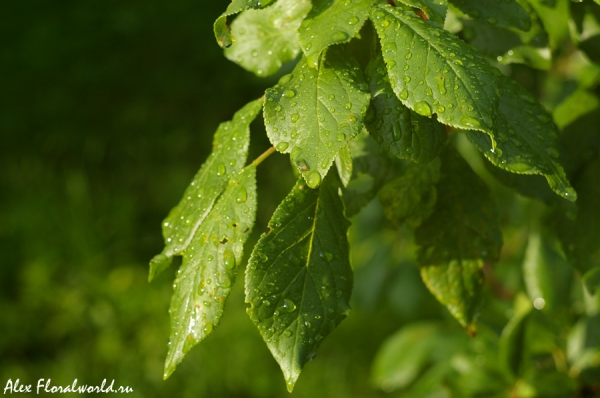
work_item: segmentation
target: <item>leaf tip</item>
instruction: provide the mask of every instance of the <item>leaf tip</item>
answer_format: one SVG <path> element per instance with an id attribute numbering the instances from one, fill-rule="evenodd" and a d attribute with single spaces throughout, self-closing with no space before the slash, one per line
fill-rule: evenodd
<path id="1" fill-rule="evenodd" d="M 152 282 L 155 277 L 169 267 L 172 261 L 172 257 L 165 255 L 164 252 L 153 257 L 150 262 L 150 267 L 148 279 L 148 282 Z"/>

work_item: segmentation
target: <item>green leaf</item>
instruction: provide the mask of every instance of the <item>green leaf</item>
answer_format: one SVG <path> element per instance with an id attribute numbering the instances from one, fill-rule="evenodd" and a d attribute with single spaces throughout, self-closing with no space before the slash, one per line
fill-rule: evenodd
<path id="1" fill-rule="evenodd" d="M 569 31 L 570 19 L 569 0 L 557 0 L 552 4 L 545 0 L 527 0 L 527 3 L 531 5 L 539 17 L 549 37 L 550 46 L 553 50 L 565 41 L 569 39 L 570 32 Z"/>
<path id="2" fill-rule="evenodd" d="M 478 132 L 470 131 L 468 136 L 491 163 L 507 171 L 519 174 L 536 174 L 543 175 L 547 180 L 549 185 L 557 194 L 570 201 L 576 201 L 577 195 L 567 179 L 560 161 L 560 154 L 558 150 L 558 134 L 557 129 L 547 111 L 521 86 L 513 80 L 504 76 L 500 81 L 500 101 L 495 133 L 496 141 L 495 148 L 488 136 Z"/>
<path id="3" fill-rule="evenodd" d="M 564 217 L 557 230 L 564 246 L 568 259 L 572 261 L 575 268 L 581 273 L 582 279 L 589 291 L 593 293 L 600 288 L 600 199 L 600 185 L 597 178 L 600 174 L 600 157 L 597 157 L 587 165 L 580 172 L 575 184 L 579 193 L 578 205 L 579 211 L 575 221 Z"/>
<path id="4" fill-rule="evenodd" d="M 473 18 L 483 21 L 493 26 L 508 27 L 514 27 L 527 32 L 531 27 L 531 20 L 528 13 L 519 3 L 514 0 L 450 0 L 451 3 L 463 12 Z"/>
<path id="5" fill-rule="evenodd" d="M 365 91 L 366 85 L 357 71 L 358 67 L 355 60 L 344 56 L 344 48 L 340 46 L 329 47 L 317 70 L 308 65 L 305 58 L 301 59 L 291 74 L 283 76 L 278 84 L 266 91 L 266 102 L 264 110 L 266 129 L 271 142 L 280 153 L 291 153 L 291 158 L 311 188 L 315 188 L 325 176 L 337 155 L 350 139 L 361 131 L 363 124 L 363 117 L 368 106 L 369 96 Z"/>
<path id="6" fill-rule="evenodd" d="M 531 304 L 527 297 L 520 293 L 515 300 L 515 313 L 502 331 L 499 343 L 498 358 L 501 365 L 513 375 L 513 377 L 518 377 L 523 371 L 523 362 L 525 355 L 524 350 L 526 346 L 526 332 L 525 328 L 527 320 L 532 308 Z"/>
<path id="7" fill-rule="evenodd" d="M 228 48 L 235 42 L 235 38 L 231 34 L 229 26 L 227 24 L 227 17 L 250 9 L 262 9 L 272 4 L 275 0 L 232 0 L 224 13 L 218 17 L 213 26 L 214 33 L 218 44 L 223 48 Z"/>
<path id="8" fill-rule="evenodd" d="M 345 318 L 349 311 L 349 302 L 353 281 L 352 270 L 349 261 L 347 231 L 350 224 L 344 216 L 344 208 L 339 194 L 340 184 L 335 173 L 330 173 L 318 189 L 309 189 L 300 178 L 291 192 L 276 210 L 269 224 L 269 231 L 262 235 L 252 253 L 246 273 L 246 302 L 251 304 L 248 312 L 274 357 L 280 365 L 287 383 L 287 388 L 291 391 L 305 363 L 312 359 L 322 340 Z"/>
<path id="9" fill-rule="evenodd" d="M 523 263 L 523 276 L 528 294 L 535 308 L 541 310 L 552 312 L 561 306 L 568 306 L 570 294 L 570 286 L 572 282 L 572 269 L 565 259 L 549 241 L 537 231 L 530 232 L 526 251 Z"/>
<path id="10" fill-rule="evenodd" d="M 435 186 L 439 179 L 440 171 L 440 163 L 437 159 L 425 165 L 409 164 L 402 175 L 386 184 L 379 192 L 378 197 L 383 207 L 384 213 L 388 219 L 395 227 L 399 227 L 405 223 L 413 227 L 417 227 L 425 219 L 431 215 L 437 198 L 437 194 Z"/>
<path id="11" fill-rule="evenodd" d="M 256 209 L 256 166 L 250 165 L 231 178 L 226 189 L 195 234 L 188 247 L 183 254 L 183 261 L 174 284 L 174 291 L 170 307 L 171 329 L 169 348 L 165 365 L 164 379 L 168 378 L 191 348 L 205 338 L 220 321 L 223 311 L 224 301 L 228 296 L 237 273 L 237 268 L 242 259 L 244 244 L 254 224 Z"/>
<path id="12" fill-rule="evenodd" d="M 297 35 L 297 31 L 302 20 L 310 10 L 311 4 L 310 0 L 280 0 L 274 5 L 264 10 L 249 10 L 244 12 L 232 23 L 231 28 L 232 35 L 237 39 L 230 47 L 225 50 L 225 56 L 236 63 L 259 76 L 268 76 L 277 72 L 281 67 L 283 63 L 294 60 L 300 51 Z"/>
<path id="13" fill-rule="evenodd" d="M 360 30 L 368 16 L 369 10 L 374 0 L 313 0 L 313 7 L 302 24 L 298 32 L 298 39 L 307 60 L 307 64 L 311 66 L 317 67 L 319 63 L 319 56 L 324 49 L 333 44 L 349 42 Z"/>
<path id="14" fill-rule="evenodd" d="M 371 16 L 381 42 L 383 55 L 394 91 L 403 104 L 423 116 L 430 117 L 435 114 L 441 123 L 457 128 L 478 130 L 492 134 L 498 101 L 496 76 L 500 73 L 488 64 L 474 49 L 447 31 L 428 24 L 411 12 L 403 12 L 387 5 L 379 5 L 372 8 Z"/>
<path id="15" fill-rule="evenodd" d="M 553 118 L 559 129 L 562 129 L 579 118 L 597 109 L 600 105 L 600 101 L 597 96 L 583 89 L 578 89 L 569 96 L 554 109 L 553 114 Z"/>
<path id="16" fill-rule="evenodd" d="M 395 95 L 389 83 L 386 69 L 382 59 L 379 55 L 371 61 L 367 67 L 366 74 L 371 92 L 371 105 L 365 125 L 373 137 L 382 147 L 389 154 L 400 159 L 409 159 L 421 164 L 435 159 L 446 143 L 446 131 L 445 126 L 439 123 L 435 119 L 422 116 L 405 107 Z"/>
<path id="17" fill-rule="evenodd" d="M 423 280 L 429 289 L 463 326 L 473 329 L 483 281 L 482 269 L 484 262 L 497 260 L 502 242 L 502 235 L 498 224 L 495 205 L 486 186 L 454 150 L 442 153 L 441 173 L 439 182 L 436 187 L 438 195 L 436 204 L 432 213 L 415 232 L 415 239 L 418 246 L 417 258 Z"/>
<path id="18" fill-rule="evenodd" d="M 382 345 L 373 361 L 372 377 L 375 384 L 382 387 L 384 391 L 388 392 L 398 389 L 405 388 L 415 381 L 431 361 L 431 353 L 435 347 L 436 340 L 440 337 L 441 331 L 440 324 L 426 322 L 407 325 L 385 341 Z"/>
<path id="19" fill-rule="evenodd" d="M 229 178 L 243 168 L 247 156 L 249 141 L 249 126 L 259 113 L 263 104 L 263 99 L 259 99 L 249 103 L 236 113 L 231 121 L 225 122 L 220 124 L 214 136 L 212 153 L 202 166 L 185 192 L 179 204 L 173 208 L 163 223 L 163 235 L 165 242 L 165 247 L 162 252 L 151 260 L 149 276 L 150 281 L 170 265 L 173 256 L 184 253 L 212 208 L 216 200 L 221 194 L 227 185 Z"/>
<path id="20" fill-rule="evenodd" d="M 446 16 L 448 5 L 448 0 L 398 0 L 406 5 L 417 8 L 421 9 L 429 19 L 439 27 L 443 29 Z"/>

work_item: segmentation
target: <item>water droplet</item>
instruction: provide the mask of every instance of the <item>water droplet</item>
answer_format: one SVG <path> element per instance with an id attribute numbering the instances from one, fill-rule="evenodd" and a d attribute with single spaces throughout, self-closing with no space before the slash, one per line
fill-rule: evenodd
<path id="1" fill-rule="evenodd" d="M 408 93 L 407 89 L 402 89 L 399 94 L 399 98 L 402 100 L 406 100 L 408 97 Z"/>
<path id="2" fill-rule="evenodd" d="M 226 173 L 226 169 L 224 164 L 223 163 L 219 163 L 217 166 L 217 176 L 222 176 Z"/>
<path id="3" fill-rule="evenodd" d="M 288 142 L 281 142 L 276 145 L 276 149 L 280 152 L 284 152 L 289 146 Z"/>
<path id="4" fill-rule="evenodd" d="M 445 95 L 447 92 L 445 85 L 443 76 L 439 78 L 438 77 L 437 83 L 438 89 L 440 93 L 440 94 Z"/>
<path id="5" fill-rule="evenodd" d="M 207 335 L 211 333 L 213 329 L 213 325 L 212 323 L 208 323 L 204 325 L 203 330 L 204 334 Z"/>
<path id="6" fill-rule="evenodd" d="M 284 335 L 287 338 L 291 337 L 293 334 L 294 333 L 290 330 L 285 330 Z"/>
<path id="7" fill-rule="evenodd" d="M 421 102 L 417 102 L 414 106 L 414 110 L 417 114 L 428 117 L 431 117 L 432 113 L 431 108 L 428 103 L 424 101 L 419 101 Z"/>
<path id="8" fill-rule="evenodd" d="M 290 117 L 290 121 L 293 123 L 296 123 L 297 122 L 299 118 L 299 114 L 292 114 Z"/>
<path id="9" fill-rule="evenodd" d="M 547 151 L 548 155 L 555 159 L 560 157 L 560 154 L 558 150 L 554 148 L 546 148 L 546 153 Z"/>
<path id="10" fill-rule="evenodd" d="M 283 107 L 279 104 L 278 104 L 275 109 L 277 113 L 278 112 L 281 112 L 282 108 Z"/>
<path id="11" fill-rule="evenodd" d="M 245 188 L 244 187 L 240 187 L 242 188 L 237 192 L 236 197 L 236 203 L 242 203 L 246 202 L 247 198 L 247 192 Z"/>
<path id="12" fill-rule="evenodd" d="M 288 83 L 291 79 L 292 78 L 292 74 L 288 74 L 284 75 L 279 79 L 278 83 L 283 85 L 284 84 Z"/>
<path id="13" fill-rule="evenodd" d="M 531 170 L 531 165 L 527 163 L 521 162 L 509 162 L 504 166 L 508 169 L 512 171 L 520 173 L 523 172 Z"/>
<path id="14" fill-rule="evenodd" d="M 339 142 L 344 142 L 345 140 L 345 135 L 341 133 L 339 133 L 336 137 L 336 141 Z"/>
<path id="15" fill-rule="evenodd" d="M 348 102 L 347 101 L 344 105 L 344 108 L 348 110 L 350 110 L 352 107 L 352 103 Z"/>
<path id="16" fill-rule="evenodd" d="M 281 312 L 286 312 L 290 313 L 296 310 L 297 307 L 293 301 L 289 299 L 284 299 L 278 309 Z"/>
<path id="17" fill-rule="evenodd" d="M 474 128 L 476 128 L 480 127 L 480 123 L 478 120 L 471 117 L 467 115 L 463 115 L 460 121 L 461 123 L 467 127 Z"/>
<path id="18" fill-rule="evenodd" d="M 352 122 L 356 122 L 357 120 L 357 118 L 353 115 L 349 115 L 348 118 L 349 121 Z"/>
<path id="19" fill-rule="evenodd" d="M 223 262 L 224 264 L 226 269 L 230 270 L 234 268 L 235 268 L 236 263 L 235 262 L 235 257 L 233 252 L 232 249 L 226 249 L 223 254 Z"/>
<path id="20" fill-rule="evenodd" d="M 405 75 L 404 78 L 405 83 L 409 84 L 408 83 L 412 80 L 411 79 L 410 77 Z"/>
<path id="21" fill-rule="evenodd" d="M 343 41 L 347 39 L 348 38 L 348 34 L 344 32 L 340 31 L 338 31 L 332 35 L 332 39 L 335 41 Z"/>
<path id="22" fill-rule="evenodd" d="M 333 94 L 331 94 L 328 96 L 329 100 L 334 100 L 335 99 L 335 95 Z"/>
<path id="23" fill-rule="evenodd" d="M 569 198 L 571 200 L 575 200 L 577 196 L 576 192 L 573 188 L 569 187 L 568 187 L 564 190 L 563 195 L 565 198 Z"/>
<path id="24" fill-rule="evenodd" d="M 259 253 L 258 256 L 258 260 L 263 263 L 267 262 L 268 261 L 268 257 L 267 255 L 263 253 Z"/>
<path id="25" fill-rule="evenodd" d="M 354 25 L 358 23 L 360 21 L 358 17 L 354 16 L 350 18 L 347 21 L 348 24 L 350 25 Z"/>
<path id="26" fill-rule="evenodd" d="M 321 177 L 319 172 L 315 170 L 305 172 L 304 177 L 308 186 L 313 189 L 318 187 L 321 181 Z"/>
<path id="27" fill-rule="evenodd" d="M 294 90 L 289 89 L 284 91 L 283 90 L 282 96 L 286 98 L 291 98 L 295 97 L 296 93 Z"/>
<path id="28" fill-rule="evenodd" d="M 409 54 L 408 52 L 405 56 L 406 61 L 407 60 L 411 59 L 412 55 L 413 54 L 409 52 Z"/>
<path id="29" fill-rule="evenodd" d="M 387 20 L 383 20 L 380 25 L 385 28 L 386 26 L 387 28 L 390 24 L 391 23 Z"/>

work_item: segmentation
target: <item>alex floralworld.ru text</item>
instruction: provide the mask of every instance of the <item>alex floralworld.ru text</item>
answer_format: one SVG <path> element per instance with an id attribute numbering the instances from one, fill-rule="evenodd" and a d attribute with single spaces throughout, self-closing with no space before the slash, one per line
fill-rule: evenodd
<path id="1" fill-rule="evenodd" d="M 51 379 L 45 379 L 41 378 L 37 382 L 35 389 L 36 394 L 40 394 L 40 392 L 51 393 L 128 393 L 133 392 L 133 389 L 129 387 L 114 387 L 114 379 L 107 385 L 106 379 L 103 380 L 100 386 L 83 385 L 79 385 L 76 378 L 71 385 L 57 386 L 51 384 Z M 16 379 L 13 383 L 12 379 L 9 379 L 6 384 L 2 394 L 23 393 L 33 393 L 33 384 L 21 384 L 19 379 Z"/>

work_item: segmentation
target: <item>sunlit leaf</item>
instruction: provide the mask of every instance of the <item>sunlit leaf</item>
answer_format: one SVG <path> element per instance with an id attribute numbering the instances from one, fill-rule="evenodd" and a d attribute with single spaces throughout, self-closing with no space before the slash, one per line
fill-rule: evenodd
<path id="1" fill-rule="evenodd" d="M 258 328 L 267 345 L 283 371 L 288 390 L 292 390 L 305 363 L 311 360 L 321 342 L 348 314 L 353 277 L 349 261 L 347 231 L 350 224 L 345 218 L 343 204 L 339 195 L 340 184 L 335 172 L 331 172 L 317 189 L 309 189 L 301 178 L 291 192 L 276 210 L 269 224 L 269 231 L 262 235 L 252 253 L 246 275 L 246 302 L 250 304 L 249 315 Z"/>
<path id="2" fill-rule="evenodd" d="M 447 31 L 427 23 L 411 12 L 404 12 L 388 5 L 379 5 L 372 8 L 371 17 L 380 39 L 383 55 L 388 71 L 393 90 L 404 105 L 422 116 L 429 117 L 436 113 L 439 122 L 454 127 L 479 130 L 492 135 L 498 101 L 496 76 L 500 73 L 488 64 L 474 49 Z"/>
<path id="3" fill-rule="evenodd" d="M 348 144 L 350 139 L 361 131 L 369 99 L 366 84 L 359 73 L 356 61 L 344 56 L 344 49 L 340 46 L 329 47 L 317 70 L 308 65 L 305 58 L 301 59 L 291 74 L 283 77 L 276 86 L 267 90 L 264 114 L 267 133 L 272 143 L 278 151 L 291 154 L 291 158 L 303 175 L 308 185 L 313 188 L 318 186 L 327 173 L 339 151 Z"/>
<path id="4" fill-rule="evenodd" d="M 263 103 L 263 99 L 258 99 L 249 103 L 234 115 L 231 121 L 221 123 L 214 136 L 212 153 L 202 166 L 185 192 L 179 204 L 173 208 L 163 223 L 163 235 L 165 242 L 165 247 L 161 253 L 152 259 L 150 264 L 149 281 L 170 265 L 173 256 L 184 253 L 194 237 L 197 231 L 211 210 L 216 200 L 226 187 L 230 177 L 242 169 L 247 157 L 249 141 L 249 126 L 261 110 Z"/>
<path id="5" fill-rule="evenodd" d="M 369 64 L 366 71 L 366 75 L 371 92 L 371 107 L 366 119 L 366 126 L 373 137 L 387 153 L 400 159 L 408 159 L 420 163 L 425 163 L 436 157 L 446 144 L 446 127 L 435 120 L 418 114 L 404 106 L 395 95 L 389 83 L 386 68 L 381 57 L 375 57 Z"/>
<path id="6" fill-rule="evenodd" d="M 486 186 L 455 151 L 448 150 L 441 155 L 440 179 L 436 187 L 438 195 L 433 212 L 415 232 L 415 239 L 418 246 L 417 259 L 424 282 L 437 299 L 449 309 L 451 313 L 463 326 L 473 329 L 483 282 L 482 268 L 485 261 L 496 261 L 502 242 L 502 235 L 498 224 L 495 205 Z"/>
<path id="7" fill-rule="evenodd" d="M 578 196 L 567 179 L 560 161 L 560 153 L 558 149 L 558 134 L 557 129 L 547 111 L 521 86 L 512 79 L 505 77 L 501 79 L 499 113 L 496 123 L 495 135 L 497 144 L 495 148 L 488 136 L 474 131 L 469 132 L 468 136 L 485 156 L 493 164 L 507 171 L 519 174 L 540 174 L 546 178 L 550 186 L 557 194 L 573 202 Z"/>
<path id="8" fill-rule="evenodd" d="M 351 40 L 360 30 L 368 16 L 370 8 L 374 0 L 313 0 L 313 7 L 300 27 L 298 34 L 298 39 L 307 60 L 308 65 L 316 67 L 319 63 L 319 56 L 324 49 L 333 44 L 347 42 Z"/>
<path id="9" fill-rule="evenodd" d="M 228 296 L 237 274 L 237 269 L 242 259 L 243 246 L 253 226 L 256 212 L 256 167 L 252 164 L 231 178 L 227 187 L 215 205 L 210 211 L 183 254 L 182 265 L 176 276 L 170 310 L 171 330 L 169 349 L 166 360 L 164 377 L 167 378 L 191 348 L 205 338 L 220 321 L 223 311 L 224 301 Z"/>
<path id="10" fill-rule="evenodd" d="M 277 72 L 285 62 L 294 60 L 300 51 L 297 35 L 297 31 L 303 19 L 310 9 L 312 3 L 308 0 L 279 0 L 276 4 L 264 10 L 248 10 L 241 14 L 231 25 L 231 33 L 237 39 L 230 47 L 225 50 L 225 57 L 237 63 L 244 68 L 260 76 L 268 76 Z"/>
<path id="11" fill-rule="evenodd" d="M 214 24 L 213 29 L 217 42 L 222 48 L 226 48 L 230 46 L 235 42 L 235 38 L 231 34 L 230 28 L 227 24 L 227 17 L 250 9 L 260 9 L 268 6 L 278 0 L 232 0 L 224 13 L 218 17 Z"/>

